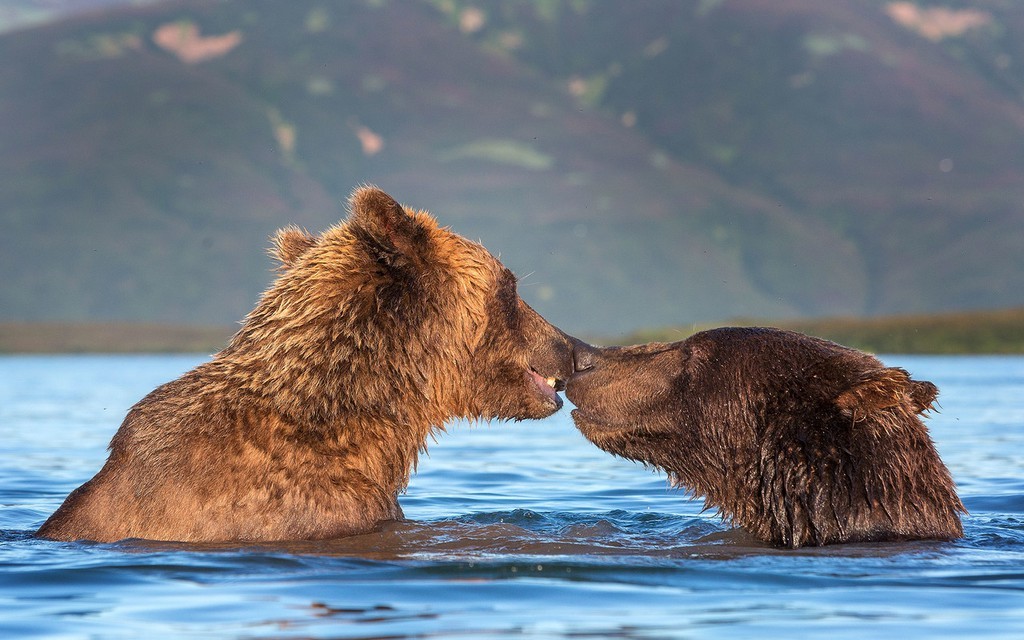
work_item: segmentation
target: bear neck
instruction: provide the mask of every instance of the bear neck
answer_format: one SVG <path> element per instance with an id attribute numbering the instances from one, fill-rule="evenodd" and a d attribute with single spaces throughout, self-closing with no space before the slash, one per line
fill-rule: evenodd
<path id="1" fill-rule="evenodd" d="M 333 469 L 341 469 L 379 486 L 381 490 L 395 496 L 405 488 L 416 465 L 419 451 L 424 450 L 431 433 L 441 429 L 450 416 L 428 400 L 430 395 L 409 376 L 384 376 L 370 364 L 350 361 L 334 362 L 316 358 L 270 358 L 246 355 L 244 349 L 233 348 L 219 355 L 208 367 L 208 374 L 239 390 L 254 415 L 273 415 L 276 429 L 262 433 L 262 425 L 253 423 L 247 436 L 256 439 L 278 439 L 305 447 L 312 456 Z"/>
<path id="2" fill-rule="evenodd" d="M 673 484 L 687 489 L 731 523 L 743 527 L 760 539 L 788 547 L 868 540 L 922 537 L 948 538 L 963 535 L 958 515 L 965 509 L 957 496 L 952 478 L 935 451 L 926 429 L 911 407 L 905 405 L 871 415 L 875 425 L 861 424 L 858 429 L 876 428 L 876 432 L 835 447 L 835 437 L 820 434 L 840 434 L 847 425 L 820 416 L 815 422 L 819 430 L 795 437 L 777 422 L 748 434 L 749 421 L 743 417 L 709 412 L 694 420 L 682 419 L 673 447 L 656 447 L 649 457 L 668 473 Z M 779 448 L 791 441 L 800 444 L 789 449 Z"/>

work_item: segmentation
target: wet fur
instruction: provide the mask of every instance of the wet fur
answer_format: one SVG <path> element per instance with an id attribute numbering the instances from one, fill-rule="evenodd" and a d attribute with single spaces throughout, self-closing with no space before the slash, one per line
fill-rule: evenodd
<path id="1" fill-rule="evenodd" d="M 961 538 L 960 513 L 965 512 L 947 468 L 942 463 L 919 415 L 932 408 L 938 392 L 932 383 L 912 380 L 905 370 L 887 367 L 868 354 L 794 332 L 759 328 L 725 328 L 699 333 L 682 342 L 594 350 L 581 357 L 586 361 L 568 383 L 567 395 L 578 407 L 573 416 L 584 436 L 606 451 L 665 470 L 675 484 L 687 488 L 728 519 L 768 543 L 789 547 L 860 541 Z"/>
<path id="2" fill-rule="evenodd" d="M 290 226 L 274 237 L 274 253 L 281 263 L 279 275 L 225 349 L 187 374 L 154 390 L 131 409 L 111 442 L 109 459 L 96 476 L 74 491 L 37 533 L 52 539 L 110 541 L 127 538 L 185 541 L 267 541 L 336 537 L 368 531 L 381 521 L 403 517 L 396 498 L 407 483 L 429 435 L 455 417 L 515 419 L 542 418 L 561 405 L 553 390 L 540 388 L 531 372 L 565 380 L 571 372 L 572 339 L 546 322 L 517 296 L 515 277 L 482 247 L 438 226 L 427 213 L 406 210 L 378 188 L 364 187 L 352 194 L 349 219 L 316 237 Z"/>

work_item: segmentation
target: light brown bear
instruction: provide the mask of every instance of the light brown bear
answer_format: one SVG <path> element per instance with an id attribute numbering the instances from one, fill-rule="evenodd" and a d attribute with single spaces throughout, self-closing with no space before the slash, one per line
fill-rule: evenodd
<path id="1" fill-rule="evenodd" d="M 680 342 L 605 349 L 576 346 L 576 372 L 567 383 L 566 396 L 578 406 L 572 414 L 578 428 L 590 441 L 608 452 L 667 471 L 672 482 L 693 492 L 725 517 L 767 543 L 787 547 L 861 541 L 961 538 L 960 514 L 965 509 L 919 415 L 931 408 L 938 392 L 934 384 L 911 379 L 905 370 L 887 367 L 869 354 L 801 334 L 771 328 L 725 328 L 702 332 Z"/>
<path id="2" fill-rule="evenodd" d="M 224 350 L 180 378 L 157 388 L 132 408 L 111 443 L 108 461 L 93 478 L 74 491 L 38 531 L 40 537 L 63 540 L 268 541 L 330 538 L 366 532 L 380 522 L 403 517 L 398 501 L 429 435 L 454 418 L 536 419 L 550 415 L 562 405 L 557 393 L 571 373 L 574 340 L 545 321 L 517 295 L 515 276 L 481 246 L 439 226 L 426 212 L 407 211 L 381 190 L 367 186 L 353 192 L 348 220 L 315 237 L 291 227 L 279 231 L 273 241 L 281 272 Z"/>

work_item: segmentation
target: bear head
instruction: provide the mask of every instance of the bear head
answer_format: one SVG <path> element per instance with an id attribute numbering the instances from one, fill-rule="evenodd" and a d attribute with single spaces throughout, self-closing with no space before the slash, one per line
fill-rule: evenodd
<path id="1" fill-rule="evenodd" d="M 607 348 L 575 347 L 575 373 L 567 383 L 566 396 L 577 406 L 572 417 L 582 434 L 605 451 L 667 471 L 672 482 L 705 499 L 705 504 L 766 542 L 789 547 L 869 540 L 950 539 L 963 535 L 958 513 L 964 512 L 949 472 L 941 460 L 919 415 L 932 408 L 938 389 L 931 382 L 914 380 L 902 369 L 886 366 L 869 354 L 806 335 L 773 328 L 723 328 L 701 332 L 681 342 Z"/>
<path id="2" fill-rule="evenodd" d="M 369 186 L 357 189 L 350 198 L 348 219 L 315 237 L 293 226 L 281 230 L 274 236 L 272 253 L 280 263 L 280 275 L 247 318 L 229 348 L 235 362 L 245 353 L 251 366 L 245 377 L 258 393 L 274 402 L 282 414 L 304 424 L 326 424 L 358 416 L 439 428 L 450 418 L 532 419 L 546 417 L 561 407 L 559 392 L 572 371 L 572 353 L 575 340 L 544 320 L 517 293 L 515 276 L 484 248 L 439 225 L 427 212 L 408 210 L 383 191 Z"/>

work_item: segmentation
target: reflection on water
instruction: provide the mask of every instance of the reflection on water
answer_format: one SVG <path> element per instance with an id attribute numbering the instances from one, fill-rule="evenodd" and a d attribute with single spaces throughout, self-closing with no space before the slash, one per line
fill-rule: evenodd
<path id="1" fill-rule="evenodd" d="M 679 492 L 668 490 L 663 477 L 598 451 L 576 434 L 566 412 L 536 423 L 452 426 L 424 458 L 402 502 L 408 521 L 386 523 L 370 534 L 338 540 L 265 545 L 189 545 L 131 540 L 115 544 L 58 543 L 33 539 L 30 534 L 70 491 L 97 470 L 105 457 L 105 446 L 127 408 L 151 388 L 195 364 L 194 357 L 0 357 L 0 443 L 5 455 L 0 470 L 0 637 L 493 637 L 764 637 L 812 635 L 843 637 L 1017 637 L 1024 624 L 1024 396 L 1024 358 L 886 358 L 941 386 L 942 410 L 929 421 L 937 446 L 957 480 L 971 515 L 965 519 L 966 538 L 962 541 L 848 545 L 793 551 L 770 548 L 729 527 Z"/>

